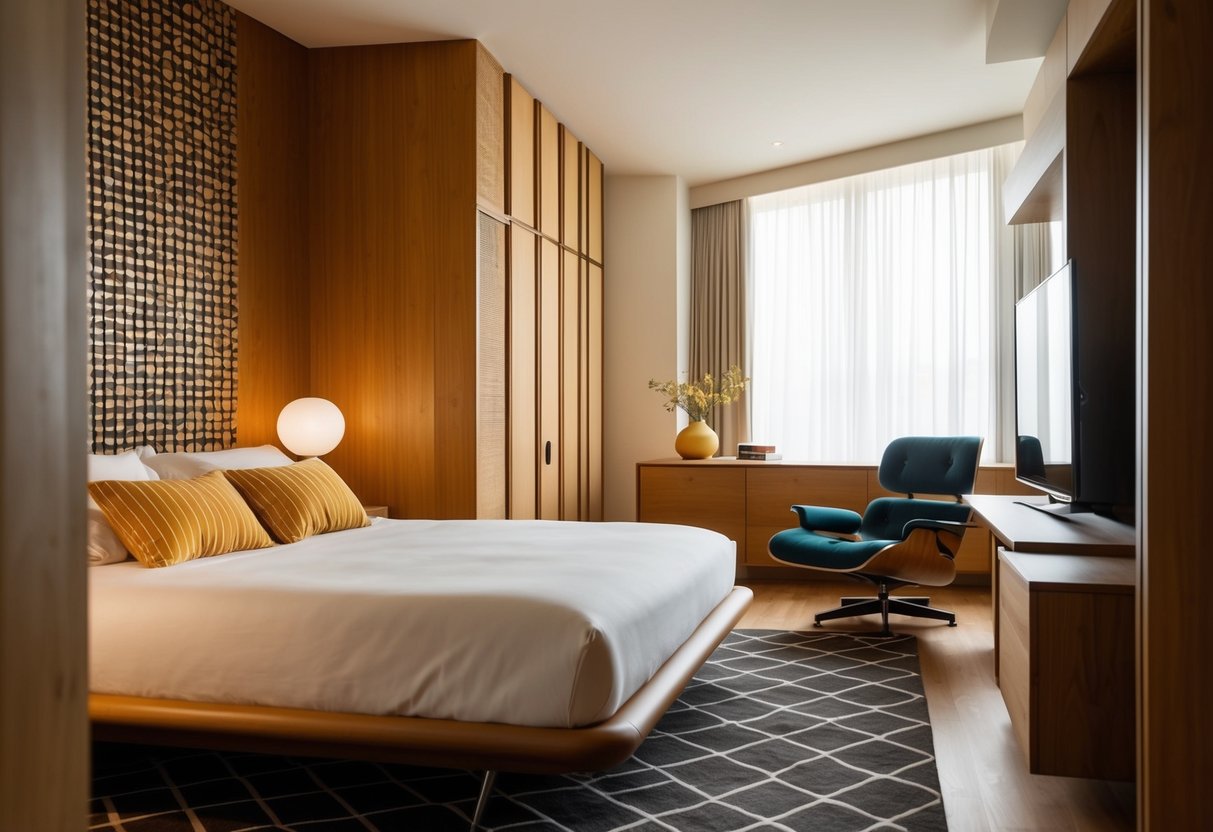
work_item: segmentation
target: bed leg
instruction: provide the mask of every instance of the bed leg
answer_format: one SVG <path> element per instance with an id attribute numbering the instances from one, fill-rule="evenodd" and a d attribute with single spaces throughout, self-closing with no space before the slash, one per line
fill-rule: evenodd
<path id="1" fill-rule="evenodd" d="M 479 797 L 475 807 L 470 829 L 470 832 L 478 832 L 484 811 L 490 799 L 494 785 L 497 772 L 492 770 L 486 770 L 483 776 Z"/>

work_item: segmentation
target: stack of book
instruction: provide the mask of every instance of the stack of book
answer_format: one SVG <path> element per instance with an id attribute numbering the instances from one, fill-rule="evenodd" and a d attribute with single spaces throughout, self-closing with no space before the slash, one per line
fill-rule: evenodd
<path id="1" fill-rule="evenodd" d="M 778 460 L 782 459 L 782 454 L 776 451 L 776 446 L 772 444 L 746 443 L 738 443 L 737 458 L 740 460 Z"/>

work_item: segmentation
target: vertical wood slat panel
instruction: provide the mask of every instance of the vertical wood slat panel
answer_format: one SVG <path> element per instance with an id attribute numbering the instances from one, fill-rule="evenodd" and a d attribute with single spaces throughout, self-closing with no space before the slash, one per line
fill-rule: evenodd
<path id="1" fill-rule="evenodd" d="M 307 235 L 307 49 L 244 14 L 236 13 L 240 63 L 237 79 L 238 121 L 237 163 L 240 179 L 238 195 L 239 236 L 238 333 L 241 348 L 237 394 L 237 443 L 245 447 L 277 442 L 276 420 L 280 409 L 290 401 L 310 394 L 310 351 L 309 294 L 299 286 L 308 266 Z"/>
<path id="2" fill-rule="evenodd" d="M 580 240 L 580 215 L 581 207 L 580 184 L 581 145 L 576 136 L 566 126 L 560 125 L 561 166 L 560 182 L 561 198 L 561 244 L 570 249 L 579 250 Z"/>
<path id="3" fill-rule="evenodd" d="M 477 199 L 479 204 L 498 214 L 504 213 L 506 204 L 506 131 L 504 72 L 497 60 L 477 41 L 475 45 L 476 77 L 476 95 L 474 103 L 476 116 L 477 168 Z"/>
<path id="4" fill-rule="evenodd" d="M 389 506 L 392 517 L 474 517 L 476 512 L 476 304 L 477 232 L 474 210 L 477 192 L 475 107 L 476 67 L 474 41 L 310 50 L 309 56 L 310 254 L 313 392 L 335 402 L 347 417 L 347 437 L 327 458 L 365 502 Z"/>
<path id="5" fill-rule="evenodd" d="M 559 519 L 562 507 L 560 465 L 562 449 L 560 438 L 561 395 L 560 390 L 561 362 L 560 249 L 553 241 L 540 238 L 540 275 L 538 343 L 539 361 L 539 437 L 538 458 L 539 472 L 539 519 Z M 550 442 L 550 462 L 548 451 Z"/>
<path id="6" fill-rule="evenodd" d="M 579 388 L 579 439 L 578 443 L 579 457 L 579 517 L 583 520 L 590 520 L 590 417 L 589 413 L 590 399 L 590 356 L 590 290 L 587 259 L 573 255 L 578 265 L 580 294 L 579 317 L 580 331 L 578 361 L 580 382 Z"/>
<path id="7" fill-rule="evenodd" d="M 0 829 L 75 832 L 84 829 L 88 798 L 87 647 L 83 451 L 86 441 L 85 206 L 84 128 L 85 18 L 82 4 L 60 0 L 0 5 L 0 203 L 0 467 Z"/>
<path id="8" fill-rule="evenodd" d="M 537 515 L 538 471 L 537 370 L 537 345 L 536 306 L 538 299 L 537 236 L 519 225 L 511 225 L 509 289 L 509 417 L 510 446 L 509 467 L 510 474 L 509 513 L 510 519 L 535 519 Z"/>
<path id="9" fill-rule="evenodd" d="M 531 227 L 536 227 L 535 201 L 536 111 L 534 99 L 515 78 L 509 77 L 506 83 L 508 94 L 507 112 L 509 119 L 507 131 L 508 139 L 508 200 L 507 209 L 511 217 Z"/>
<path id="10" fill-rule="evenodd" d="M 505 224 L 485 213 L 478 213 L 478 325 L 477 350 L 476 517 L 480 519 L 505 519 L 507 507 L 507 399 L 506 276 L 508 257 Z"/>
<path id="11" fill-rule="evenodd" d="M 580 166 L 579 175 L 579 202 L 580 206 L 579 217 L 578 251 L 583 256 L 588 256 L 589 238 L 588 226 L 590 219 L 589 203 L 590 193 L 589 183 L 590 171 L 589 159 L 591 152 L 584 143 L 580 146 L 579 159 Z"/>
<path id="12" fill-rule="evenodd" d="M 563 259 L 561 279 L 560 386 L 561 426 L 561 518 L 567 520 L 583 519 L 581 512 L 581 380 L 581 285 L 579 256 L 574 252 L 562 250 Z"/>
<path id="13" fill-rule="evenodd" d="M 603 263 L 604 221 L 603 202 L 604 172 L 603 165 L 595 154 L 587 149 L 586 155 L 587 175 L 587 189 L 586 208 L 587 212 L 586 231 L 588 238 L 586 253 L 590 259 L 598 263 Z"/>
<path id="14" fill-rule="evenodd" d="M 587 333 L 587 374 L 588 478 L 588 520 L 599 521 L 603 519 L 604 494 L 603 489 L 604 463 L 603 434 L 604 330 L 604 274 L 602 266 L 588 262 Z"/>
<path id="15" fill-rule="evenodd" d="M 538 200 L 539 221 L 538 228 L 543 235 L 553 240 L 559 240 L 561 231 L 560 198 L 560 146 L 558 124 L 554 116 L 541 104 L 537 104 L 538 116 L 538 177 L 539 181 Z"/>

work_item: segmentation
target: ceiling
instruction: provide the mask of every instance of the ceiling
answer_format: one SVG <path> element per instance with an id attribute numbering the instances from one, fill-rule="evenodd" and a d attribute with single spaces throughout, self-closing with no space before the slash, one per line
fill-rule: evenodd
<path id="1" fill-rule="evenodd" d="M 697 185 L 1020 113 L 1041 59 L 986 64 L 987 4 L 998 0 L 530 0 L 232 0 L 230 4 L 309 47 L 460 38 L 478 38 L 500 62 L 601 157 L 611 174 L 676 174 Z"/>

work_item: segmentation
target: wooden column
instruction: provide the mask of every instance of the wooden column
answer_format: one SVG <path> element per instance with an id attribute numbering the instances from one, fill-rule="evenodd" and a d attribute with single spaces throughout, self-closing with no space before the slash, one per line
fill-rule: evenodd
<path id="1" fill-rule="evenodd" d="M 1213 392 L 1213 265 L 1209 251 L 1213 214 L 1213 57 L 1208 46 L 1213 33 L 1213 6 L 1205 0 L 1141 0 L 1139 11 L 1140 99 L 1138 238 L 1140 450 L 1139 531 L 1139 828 L 1145 830 L 1196 829 L 1208 826 L 1206 799 L 1213 772 L 1213 713 L 1208 692 L 1213 688 L 1213 667 L 1208 660 L 1213 639 L 1213 623 L 1207 598 L 1213 583 L 1213 567 L 1208 538 L 1209 471 L 1213 470 L 1213 433 L 1210 429 Z"/>
<path id="2" fill-rule="evenodd" d="M 0 0 L 0 249 L 0 617 L 0 830 L 83 831 L 88 793 L 88 761 L 84 507 L 85 391 L 85 247 L 84 4 L 64 0 Z"/>

